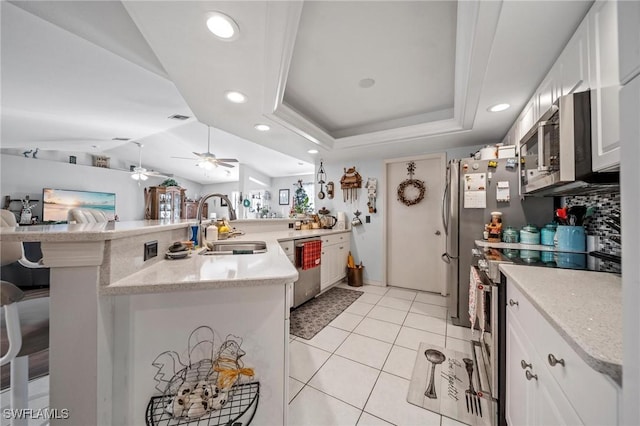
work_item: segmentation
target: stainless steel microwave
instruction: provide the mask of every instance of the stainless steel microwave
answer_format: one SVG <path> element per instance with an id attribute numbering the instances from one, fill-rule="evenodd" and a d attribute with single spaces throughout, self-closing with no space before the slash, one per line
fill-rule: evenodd
<path id="1" fill-rule="evenodd" d="M 600 190 L 610 190 L 612 186 L 617 186 L 619 181 L 618 173 L 593 173 L 592 167 L 590 91 L 561 96 L 521 140 L 519 146 L 521 182 L 522 193 L 526 195 L 562 195 L 591 193 Z"/>

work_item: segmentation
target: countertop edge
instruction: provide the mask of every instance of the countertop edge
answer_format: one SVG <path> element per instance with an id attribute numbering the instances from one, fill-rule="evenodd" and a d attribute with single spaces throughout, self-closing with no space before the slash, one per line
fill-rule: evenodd
<path id="1" fill-rule="evenodd" d="M 549 315 L 547 311 L 541 307 L 530 293 L 526 287 L 521 285 L 515 277 L 507 269 L 516 265 L 500 264 L 499 268 L 514 284 L 523 294 L 527 299 L 536 309 L 551 325 L 562 337 L 580 356 L 590 367 L 597 371 L 610 377 L 620 386 L 622 385 L 622 365 L 599 357 L 589 352 L 590 346 L 583 342 L 579 342 L 567 332 L 565 327 Z"/>
<path id="2" fill-rule="evenodd" d="M 248 287 L 252 287 L 272 285 L 284 285 L 295 281 L 297 274 L 292 274 L 287 276 L 282 276 L 274 278 L 258 279 L 254 278 L 250 279 L 206 281 L 200 282 L 196 281 L 159 283 L 151 285 L 147 284 L 123 285 L 116 283 L 99 288 L 99 296 L 125 296 L 145 294 L 149 294 L 172 293 L 180 291 L 212 290 L 225 288 Z"/>

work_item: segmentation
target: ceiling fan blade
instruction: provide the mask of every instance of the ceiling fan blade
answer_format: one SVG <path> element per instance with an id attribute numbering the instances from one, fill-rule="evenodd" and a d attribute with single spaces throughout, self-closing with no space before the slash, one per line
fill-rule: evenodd
<path id="1" fill-rule="evenodd" d="M 217 165 L 230 168 L 236 167 L 234 165 L 225 163 L 219 161 L 218 160 Z"/>
<path id="2" fill-rule="evenodd" d="M 193 160 L 197 160 L 197 158 L 189 157 L 177 157 L 173 156 L 169 158 L 182 159 Z"/>
<path id="3" fill-rule="evenodd" d="M 232 163 L 236 163 L 239 161 L 236 159 L 227 159 L 217 158 L 216 160 L 219 162 L 227 162 Z"/>

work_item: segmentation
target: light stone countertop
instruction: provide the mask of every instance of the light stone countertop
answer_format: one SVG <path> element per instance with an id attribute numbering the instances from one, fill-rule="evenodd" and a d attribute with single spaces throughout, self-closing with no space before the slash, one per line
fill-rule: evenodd
<path id="1" fill-rule="evenodd" d="M 172 260 L 165 259 L 150 267 L 139 271 L 109 285 L 100 287 L 100 295 L 123 295 L 183 291 L 188 290 L 223 288 L 243 286 L 276 285 L 294 282 L 298 277 L 298 272 L 288 259 L 287 254 L 280 246 L 279 241 L 283 241 L 348 232 L 343 230 L 317 230 L 299 231 L 290 230 L 263 232 L 253 232 L 223 241 L 266 241 L 268 252 L 260 254 L 234 255 L 199 255 L 200 249 L 193 250 L 188 258 Z"/>
<path id="2" fill-rule="evenodd" d="M 622 360 L 623 356 L 622 335 L 623 322 L 622 317 L 622 281 L 620 276 L 609 273 L 563 269 L 534 267 L 521 265 L 502 264 L 498 267 L 504 273 L 587 364 L 597 371 L 610 376 L 620 385 L 622 377 Z"/>
<path id="3" fill-rule="evenodd" d="M 285 229 L 281 231 L 251 232 L 224 241 L 266 241 L 268 252 L 260 254 L 234 255 L 198 255 L 201 249 L 193 250 L 191 255 L 186 258 L 173 260 L 163 259 L 151 266 L 140 270 L 106 286 L 100 286 L 99 295 L 120 295 L 170 292 L 243 286 L 276 285 L 294 282 L 299 275 L 278 242 L 283 241 L 341 233 L 350 232 L 349 230 L 326 230 L 322 229 L 302 230 Z M 61 242 L 106 241 L 184 228 L 195 223 L 195 220 L 163 221 L 142 220 L 142 221 L 113 222 L 89 224 L 66 224 L 27 226 L 11 228 L 1 228 L 0 233 L 0 241 L 49 242 Z M 165 256 L 162 251 L 157 256 Z"/>
<path id="4" fill-rule="evenodd" d="M 21 226 L 10 228 L 4 227 L 0 228 L 0 241 L 47 242 L 103 241 L 124 238 L 167 230 L 185 228 L 190 224 L 197 223 L 192 219 L 172 221 L 148 220 L 78 224 L 66 224 Z"/>

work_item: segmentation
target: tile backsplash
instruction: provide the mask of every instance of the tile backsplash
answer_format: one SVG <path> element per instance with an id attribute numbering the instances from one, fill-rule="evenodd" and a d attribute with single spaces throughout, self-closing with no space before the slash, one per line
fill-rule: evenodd
<path id="1" fill-rule="evenodd" d="M 620 201 L 620 192 L 615 192 L 605 195 L 601 194 L 595 195 L 573 196 L 563 197 L 562 204 L 569 207 L 578 205 L 591 206 L 595 206 L 596 210 L 593 217 L 585 224 L 585 230 L 588 235 L 594 235 L 599 237 L 599 242 L 596 250 L 616 255 L 621 255 L 621 246 L 608 238 L 614 235 L 620 234 L 604 221 L 611 218 L 611 214 L 616 208 L 619 212 L 621 208 Z M 601 269 L 610 272 L 621 273 L 621 265 L 613 262 L 601 261 Z"/>

